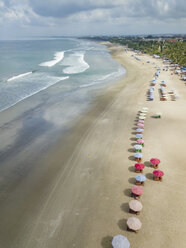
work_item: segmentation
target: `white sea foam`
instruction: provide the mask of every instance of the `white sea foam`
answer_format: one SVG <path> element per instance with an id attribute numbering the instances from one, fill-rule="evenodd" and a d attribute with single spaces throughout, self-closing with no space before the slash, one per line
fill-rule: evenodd
<path id="1" fill-rule="evenodd" d="M 42 66 L 51 67 L 55 65 L 61 61 L 64 57 L 64 52 L 56 52 L 54 56 L 54 59 L 50 61 L 49 61 L 44 62 L 38 65 Z"/>
<path id="2" fill-rule="evenodd" d="M 66 60 L 62 62 L 62 65 L 67 66 L 67 68 L 63 69 L 63 72 L 66 74 L 74 74 L 81 73 L 85 71 L 89 68 L 89 64 L 84 60 L 84 52 L 74 52 L 76 53 L 70 54 L 68 58 L 66 58 Z"/>
<path id="3" fill-rule="evenodd" d="M 104 83 L 106 79 L 110 80 L 113 79 L 118 78 L 124 74 L 125 72 L 126 71 L 122 68 L 120 68 L 115 72 L 113 72 L 109 74 L 103 76 L 99 79 L 90 83 L 85 84 L 78 86 L 81 88 L 88 87 L 103 83 L 103 81 Z"/>
<path id="4" fill-rule="evenodd" d="M 37 89 L 33 89 L 30 93 L 24 94 L 19 96 L 19 99 L 16 99 L 14 103 L 13 104 L 9 104 L 9 105 L 1 109 L 0 108 L 0 112 L 9 108 L 20 102 L 25 99 L 38 93 L 50 87 L 51 86 L 52 86 L 61 81 L 65 80 L 69 78 L 69 76 L 63 77 L 59 77 L 43 76 L 42 74 L 38 74 L 36 78 L 35 77 L 35 81 L 37 78 L 37 82 L 41 83 L 40 82 L 40 80 L 45 83 L 46 82 L 48 83 L 46 84 L 41 84 Z"/>
<path id="5" fill-rule="evenodd" d="M 9 82 L 20 78 L 24 77 L 33 73 L 34 72 L 29 72 L 21 74 L 20 74 L 12 77 L 7 80 L 7 82 Z"/>

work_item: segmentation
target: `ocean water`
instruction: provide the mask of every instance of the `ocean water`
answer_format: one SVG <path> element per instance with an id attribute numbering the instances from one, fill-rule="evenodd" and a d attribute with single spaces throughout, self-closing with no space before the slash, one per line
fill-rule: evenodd
<path id="1" fill-rule="evenodd" d="M 126 71 L 115 61 L 114 61 L 106 49 L 106 47 L 90 41 L 77 39 L 51 39 L 47 40 L 35 40 L 13 41 L 0 41 L 0 111 L 4 110 L 29 97 L 56 84 L 63 86 L 63 92 L 60 92 L 65 95 L 70 92 L 71 94 L 75 93 L 80 95 L 88 87 L 88 91 L 90 94 L 91 89 L 102 87 L 112 81 L 124 75 Z"/>

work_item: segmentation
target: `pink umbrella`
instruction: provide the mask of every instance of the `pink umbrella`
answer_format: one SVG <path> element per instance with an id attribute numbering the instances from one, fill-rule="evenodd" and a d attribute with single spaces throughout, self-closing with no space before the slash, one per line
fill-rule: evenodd
<path id="1" fill-rule="evenodd" d="M 143 188 L 140 186 L 133 186 L 131 190 L 133 194 L 138 195 L 142 195 L 143 193 Z"/>
<path id="2" fill-rule="evenodd" d="M 144 124 L 140 123 L 138 123 L 137 126 L 140 127 L 144 127 Z"/>
<path id="3" fill-rule="evenodd" d="M 164 172 L 160 170 L 154 170 L 153 173 L 156 177 L 160 177 L 164 176 Z"/>
<path id="4" fill-rule="evenodd" d="M 156 158 L 152 158 L 151 160 L 150 158 L 150 162 L 154 165 L 158 165 L 160 162 L 160 160 Z"/>
<path id="5" fill-rule="evenodd" d="M 137 143 L 142 144 L 144 144 L 144 140 L 143 139 L 139 139 L 138 138 Z"/>
<path id="6" fill-rule="evenodd" d="M 141 163 L 136 163 L 135 166 L 135 168 L 140 170 L 144 169 L 145 165 Z"/>
<path id="7" fill-rule="evenodd" d="M 144 120 L 138 120 L 138 123 L 140 123 L 144 124 Z"/>

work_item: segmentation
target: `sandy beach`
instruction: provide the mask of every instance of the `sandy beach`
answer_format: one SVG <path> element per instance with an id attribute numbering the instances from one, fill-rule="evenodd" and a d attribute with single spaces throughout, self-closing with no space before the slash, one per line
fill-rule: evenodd
<path id="1" fill-rule="evenodd" d="M 126 68 L 127 72 L 126 77 L 117 82 L 98 94 L 90 110 L 76 122 L 66 134 L 53 143 L 52 147 L 42 149 L 30 139 L 29 148 L 21 150 L 24 146 L 23 141 L 13 148 L 12 152 L 1 156 L 4 160 L 1 170 L 0 217 L 0 247 L 7 248 L 73 248 L 111 248 L 112 237 L 117 234 L 123 234 L 129 239 L 132 248 L 165 248 L 184 248 L 186 241 L 186 211 L 186 198 L 184 193 L 186 176 L 184 147 L 185 143 L 186 121 L 185 109 L 186 99 L 186 88 L 183 82 L 169 71 L 161 71 L 155 90 L 155 96 L 154 101 L 147 101 L 146 93 L 156 71 L 155 66 L 163 67 L 162 61 L 153 58 L 147 55 L 140 55 L 140 62 L 130 55 L 134 52 L 125 53 L 123 47 L 109 45 L 113 58 Z M 126 221 L 131 215 L 128 211 L 128 203 L 131 199 L 130 190 L 135 181 L 133 150 L 135 139 L 136 120 L 139 110 L 143 107 L 148 107 L 149 111 L 145 123 L 143 157 L 143 162 L 149 161 L 153 157 L 157 157 L 161 160 L 160 167 L 165 174 L 162 182 L 156 182 L 152 180 L 152 168 L 146 167 L 143 174 L 147 176 L 147 181 L 144 187 L 144 193 L 141 199 L 143 209 L 139 216 L 142 223 L 142 229 L 137 234 L 126 231 Z M 174 88 L 180 98 L 172 102 L 169 94 L 166 102 L 160 101 L 158 89 L 160 80 L 165 80 L 167 84 L 167 92 Z M 11 127 L 11 120 L 16 111 L 16 106 L 7 115 L 5 111 L 1 117 L 1 123 L 6 130 L 7 125 Z M 14 137 L 14 133 L 6 131 L 4 139 L 7 142 Z M 151 118 L 155 112 L 162 112 L 162 119 Z M 37 155 L 33 159 L 32 152 L 39 148 Z M 29 165 L 23 171 L 26 157 Z M 18 130 L 20 124 L 18 116 L 16 122 Z M 151 63 L 146 63 L 148 59 Z"/>

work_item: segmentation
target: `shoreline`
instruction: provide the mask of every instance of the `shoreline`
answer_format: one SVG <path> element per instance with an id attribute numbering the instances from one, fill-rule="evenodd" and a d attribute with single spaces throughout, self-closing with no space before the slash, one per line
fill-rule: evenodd
<path id="1" fill-rule="evenodd" d="M 180 188 L 184 186 L 184 138 L 182 134 L 185 130 L 183 113 L 186 94 L 186 90 L 182 89 L 181 99 L 175 102 L 160 102 L 157 89 L 155 96 L 156 100 L 152 102 L 146 102 L 146 93 L 155 71 L 154 64 L 144 64 L 131 58 L 130 53 L 124 54 L 121 46 L 111 46 L 112 55 L 121 65 L 125 65 L 127 72 L 125 78 L 112 85 L 98 97 L 90 110 L 75 124 L 70 133 L 67 132 L 66 138 L 59 138 L 52 148 L 42 159 L 37 161 L 35 168 L 24 180 L 15 184 L 15 189 L 8 189 L 9 199 L 1 197 L 2 203 L 0 209 L 1 224 L 0 229 L 0 245 L 6 248 L 17 246 L 21 248 L 40 248 L 63 247 L 70 248 L 74 247 L 81 248 L 110 248 L 112 237 L 118 233 L 127 236 L 133 248 L 138 248 L 139 244 L 145 248 L 166 247 L 171 248 L 175 247 L 184 248 L 185 240 L 183 219 L 185 219 L 184 206 L 186 206 L 186 200 Z M 128 206 L 130 191 L 135 174 L 131 169 L 134 163 L 131 150 L 134 139 L 135 118 L 138 112 L 144 106 L 150 107 L 144 132 L 145 138 L 144 161 L 154 156 L 160 157 L 165 174 L 165 178 L 162 183 L 154 182 L 149 178 L 144 188 L 145 192 L 141 199 L 144 208 L 139 217 L 143 224 L 142 229 L 137 235 L 126 231 L 126 219 L 132 215 L 128 213 Z M 160 111 L 164 114 L 161 122 L 152 118 L 154 111 Z M 164 73 L 171 86 L 176 79 Z M 168 144 L 170 137 L 175 140 L 173 145 Z M 176 151 L 179 157 L 174 157 L 175 144 L 177 147 Z M 180 182 L 174 182 L 175 172 Z M 176 194 L 172 196 L 169 192 L 170 188 Z M 146 172 L 151 173 L 152 169 L 148 168 Z M 178 229 L 181 223 L 183 230 Z M 184 87 L 180 83 L 179 90 Z M 159 143 L 159 135 L 161 135 L 161 143 Z M 185 203 L 180 206 L 181 200 Z M 148 58 L 144 56 L 144 61 Z"/>

